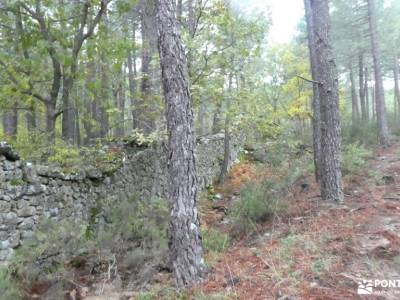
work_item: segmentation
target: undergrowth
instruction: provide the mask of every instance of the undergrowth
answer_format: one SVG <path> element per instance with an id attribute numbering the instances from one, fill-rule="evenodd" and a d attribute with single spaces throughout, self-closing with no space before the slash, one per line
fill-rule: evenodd
<path id="1" fill-rule="evenodd" d="M 26 286 L 27 292 L 37 284 L 45 283 L 52 287 L 48 292 L 54 294 L 70 290 L 73 278 L 73 270 L 78 269 L 82 275 L 91 276 L 95 274 L 100 275 L 107 272 L 113 276 L 118 276 L 119 270 L 129 270 L 135 274 L 135 278 L 146 282 L 151 279 L 151 270 L 166 264 L 168 212 L 166 201 L 159 199 L 152 199 L 146 202 L 138 197 L 133 197 L 127 200 L 111 201 L 105 201 L 96 209 L 92 210 L 92 216 L 88 222 L 70 219 L 62 221 L 43 221 L 32 239 L 26 241 L 16 252 L 10 266 L 11 273 L 17 281 Z"/>

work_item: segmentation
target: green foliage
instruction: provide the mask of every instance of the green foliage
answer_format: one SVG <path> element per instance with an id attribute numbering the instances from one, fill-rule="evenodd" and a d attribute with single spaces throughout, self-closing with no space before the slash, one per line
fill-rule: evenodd
<path id="1" fill-rule="evenodd" d="M 255 182 L 250 183 L 241 190 L 240 196 L 240 200 L 233 208 L 231 212 L 231 216 L 234 222 L 234 230 L 238 233 L 250 233 L 256 229 L 256 224 L 265 222 L 276 216 L 284 213 L 286 209 L 286 205 L 281 198 L 282 186 L 277 182 L 273 180 L 267 180 L 261 183 Z"/>
<path id="2" fill-rule="evenodd" d="M 364 123 L 366 124 L 361 124 L 351 125 L 349 117 L 347 117 L 347 121 L 343 122 L 342 131 L 343 140 L 344 144 L 348 144 L 357 142 L 362 144 L 368 147 L 375 146 L 379 145 L 378 133 L 378 129 L 376 123 L 372 122 Z"/>
<path id="3" fill-rule="evenodd" d="M 228 247 L 230 243 L 230 239 L 228 235 L 221 232 L 217 230 L 213 229 L 209 229 L 203 230 L 202 233 L 203 247 L 206 252 L 214 251 L 215 252 L 222 252 Z"/>
<path id="4" fill-rule="evenodd" d="M 47 151 L 46 135 L 35 131 L 33 132 L 29 132 L 21 127 L 16 138 L 5 138 L 14 148 L 23 159 L 26 160 L 36 162 L 42 161 Z"/>
<path id="5" fill-rule="evenodd" d="M 344 145 L 342 153 L 342 160 L 341 164 L 343 175 L 350 174 L 356 174 L 360 175 L 364 170 L 367 164 L 367 160 L 372 156 L 372 152 L 361 145 L 357 143 L 352 143 L 354 144 Z"/>
<path id="6" fill-rule="evenodd" d="M 52 147 L 50 157 L 49 155 L 48 160 L 50 163 L 54 163 L 64 168 L 71 168 L 78 165 L 81 161 L 81 159 L 79 151 L 76 147 L 70 145 L 60 140 L 57 140 L 55 144 Z"/>
<path id="7" fill-rule="evenodd" d="M 15 280 L 11 275 L 9 270 L 8 270 L 4 267 L 0 267 L 0 300 L 17 300 L 22 299 L 20 292 Z"/>
<path id="8" fill-rule="evenodd" d="M 70 219 L 62 221 L 43 220 L 32 239 L 26 241 L 16 252 L 13 258 L 10 269 L 16 274 L 20 282 L 27 284 L 33 284 L 37 282 L 48 282 L 52 284 L 68 284 L 70 274 L 69 269 L 74 268 L 89 268 L 104 264 L 109 265 L 115 262 L 138 273 L 146 266 L 153 265 L 159 265 L 165 263 L 164 257 L 167 249 L 167 241 L 168 211 L 166 202 L 160 199 L 152 199 L 145 203 L 143 199 L 135 196 L 125 200 L 121 199 L 117 201 L 103 201 L 98 208 L 92 210 L 92 216 L 88 222 Z"/>

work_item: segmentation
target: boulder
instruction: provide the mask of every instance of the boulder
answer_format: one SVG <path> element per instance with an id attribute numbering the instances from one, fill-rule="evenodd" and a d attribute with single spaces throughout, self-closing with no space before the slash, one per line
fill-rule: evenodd
<path id="1" fill-rule="evenodd" d="M 9 144 L 3 141 L 1 142 L 0 143 L 0 155 L 4 156 L 7 160 L 12 161 L 16 161 L 20 160 L 20 156 L 15 152 Z"/>

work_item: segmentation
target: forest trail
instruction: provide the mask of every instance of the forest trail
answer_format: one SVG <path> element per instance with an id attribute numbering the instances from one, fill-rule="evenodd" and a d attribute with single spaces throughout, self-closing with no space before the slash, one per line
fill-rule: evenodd
<path id="1" fill-rule="evenodd" d="M 318 185 L 313 182 L 307 192 L 302 192 L 300 186 L 295 186 L 289 197 L 289 217 L 275 220 L 249 242 L 241 241 L 228 250 L 213 268 L 208 279 L 200 289 L 205 294 L 228 294 L 234 299 L 325 299 L 366 299 L 366 295 L 359 295 L 357 289 L 360 280 L 391 280 L 400 278 L 400 144 L 395 144 L 388 148 L 377 151 L 367 173 L 371 176 L 345 176 L 345 201 L 343 205 L 336 205 L 322 201 L 318 194 Z M 383 289 L 381 295 L 368 295 L 367 299 L 400 299 L 400 288 Z M 379 292 L 380 288 L 374 288 L 374 293 Z"/>

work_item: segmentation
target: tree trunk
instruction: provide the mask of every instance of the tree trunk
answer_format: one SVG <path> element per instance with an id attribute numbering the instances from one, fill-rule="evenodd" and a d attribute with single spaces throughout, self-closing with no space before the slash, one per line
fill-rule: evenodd
<path id="1" fill-rule="evenodd" d="M 37 127 L 36 116 L 36 110 L 33 104 L 28 108 L 28 110 L 26 114 L 26 120 L 27 128 L 29 132 L 33 132 Z"/>
<path id="2" fill-rule="evenodd" d="M 230 96 L 231 98 L 232 82 L 232 74 L 229 74 L 228 95 L 227 99 L 227 103 L 224 130 L 224 157 L 219 178 L 219 183 L 222 184 L 225 182 L 225 178 L 228 172 L 229 163 L 230 159 L 230 152 L 231 154 L 230 147 L 230 113 L 231 101 Z"/>
<path id="3" fill-rule="evenodd" d="M 70 93 L 72 89 L 73 85 L 73 80 L 72 76 L 68 75 L 64 75 L 63 79 L 62 96 L 61 98 L 63 110 L 62 125 L 62 136 L 63 140 L 69 143 L 73 143 L 75 139 L 75 107 L 74 103 L 70 101 Z"/>
<path id="4" fill-rule="evenodd" d="M 367 108 L 365 98 L 364 76 L 364 56 L 362 52 L 360 52 L 359 57 L 359 62 L 358 60 L 359 66 L 359 94 L 361 109 L 361 118 L 364 123 L 368 120 L 367 117 Z"/>
<path id="5" fill-rule="evenodd" d="M 318 94 L 320 98 L 321 128 L 321 195 L 323 199 L 343 202 L 342 179 L 340 165 L 340 143 L 341 145 L 340 130 L 339 99 L 338 92 L 338 78 L 336 66 L 330 41 L 330 21 L 328 0 L 311 0 L 310 4 L 307 8 L 311 9 L 313 34 L 315 41 L 314 43 L 316 60 L 310 63 L 316 63 L 315 69 L 316 71 L 314 81 L 318 82 L 319 88 Z"/>
<path id="6" fill-rule="evenodd" d="M 398 59 L 396 56 L 395 58 L 393 71 L 394 73 L 394 79 L 395 87 L 394 85 L 395 93 L 395 100 L 396 98 L 398 108 L 400 109 L 400 94 L 399 75 L 399 64 Z M 395 122 L 398 124 L 399 124 L 400 120 L 400 119 Z M 400 117 L 399 115 L 398 118 Z"/>
<path id="7" fill-rule="evenodd" d="M 140 89 L 141 93 L 141 98 L 138 104 L 136 115 L 138 123 L 138 127 L 146 133 L 149 133 L 155 129 L 154 118 L 153 114 L 154 110 L 152 103 L 153 94 L 152 69 L 151 64 L 153 56 L 157 48 L 157 43 L 155 37 L 157 35 L 156 31 L 155 16 L 154 18 L 155 10 L 154 5 L 152 1 L 144 1 L 141 17 L 142 47 L 142 52 L 141 69 L 142 77 Z"/>
<path id="8" fill-rule="evenodd" d="M 365 74 L 364 79 L 365 80 L 364 85 L 365 98 L 366 114 L 366 120 L 369 121 L 370 117 L 370 107 L 369 90 L 369 76 L 368 69 L 366 66 L 365 70 Z"/>
<path id="9" fill-rule="evenodd" d="M 3 113 L 3 128 L 5 136 L 10 137 L 16 137 L 16 136 L 18 132 L 18 116 L 17 103 L 15 103 L 12 108 L 8 110 Z"/>
<path id="10" fill-rule="evenodd" d="M 177 22 L 175 18 L 175 0 L 157 0 L 157 24 L 159 36 L 159 48 L 163 87 L 165 96 L 167 127 L 169 137 L 168 144 L 169 149 L 168 162 L 168 168 L 170 189 L 169 196 L 171 207 L 170 231 L 171 235 L 170 252 L 173 272 L 177 285 L 181 287 L 198 283 L 203 275 L 204 267 L 199 219 L 196 205 L 197 185 L 194 149 L 193 116 L 191 99 L 188 82 L 187 64 Z"/>
<path id="11" fill-rule="evenodd" d="M 221 107 L 222 103 L 220 101 L 217 105 L 216 109 L 213 115 L 212 133 L 212 134 L 216 134 L 220 132 L 221 130 L 221 120 L 220 116 L 221 112 Z"/>
<path id="12" fill-rule="evenodd" d="M 56 103 L 51 101 L 51 102 L 46 103 L 46 131 L 49 135 L 49 138 L 51 142 L 54 142 L 55 138 L 55 131 L 56 117 L 55 112 L 56 114 Z"/>
<path id="13" fill-rule="evenodd" d="M 375 86 L 375 93 L 376 111 L 379 134 L 380 141 L 383 147 L 387 147 L 390 143 L 389 131 L 387 121 L 387 115 L 386 110 L 384 90 L 383 83 L 381 61 L 381 53 L 378 33 L 377 26 L 377 21 L 375 4 L 375 0 L 368 0 L 368 12 L 369 26 L 371 37 L 371 46 L 374 66 Z"/>
<path id="14" fill-rule="evenodd" d="M 312 121 L 313 131 L 313 151 L 314 159 L 315 177 L 317 182 L 319 181 L 321 176 L 320 172 L 321 164 L 321 123 L 320 108 L 319 89 L 319 85 L 313 82 L 313 96 L 312 101 L 313 117 Z M 304 0 L 305 7 L 307 24 L 308 39 L 309 49 L 310 49 L 309 53 L 311 65 L 312 77 L 315 78 L 317 77 L 317 59 L 315 49 L 315 45 L 314 26 L 312 16 L 311 6 L 310 0 Z"/>
<path id="15" fill-rule="evenodd" d="M 352 110 L 352 124 L 353 128 L 357 125 L 360 118 L 360 112 L 358 102 L 358 97 L 356 89 L 355 79 L 354 78 L 354 74 L 352 66 L 350 66 L 350 76 L 351 90 Z"/>
<path id="16" fill-rule="evenodd" d="M 180 21 L 182 21 L 183 5 L 182 0 L 177 0 L 177 17 L 178 21 L 182 22 Z"/>

